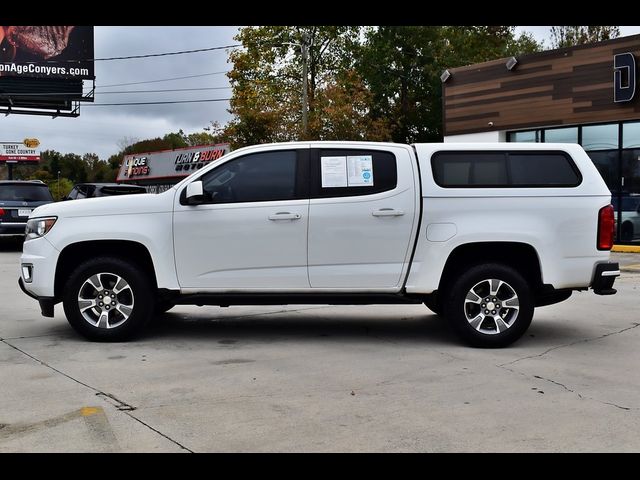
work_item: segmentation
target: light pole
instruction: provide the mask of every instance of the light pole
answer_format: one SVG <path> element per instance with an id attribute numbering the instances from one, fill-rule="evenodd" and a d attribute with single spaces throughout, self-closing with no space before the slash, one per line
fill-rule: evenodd
<path id="1" fill-rule="evenodd" d="M 303 63 L 302 68 L 302 134 L 300 140 L 306 139 L 308 127 L 308 60 L 309 54 L 308 50 L 309 44 L 308 46 L 309 37 L 307 33 L 302 33 L 302 38 L 301 43 L 289 42 L 283 42 L 279 45 L 289 45 L 296 46 L 301 48 L 302 62 Z"/>
<path id="2" fill-rule="evenodd" d="M 302 37 L 301 49 L 303 65 L 303 79 L 302 86 L 303 90 L 302 95 L 302 124 L 303 136 L 302 140 L 305 140 L 307 136 L 308 122 L 308 51 L 308 35 L 303 32 Z"/>
<path id="3" fill-rule="evenodd" d="M 60 170 L 58 170 L 57 173 L 57 195 L 59 201 L 60 199 Z"/>

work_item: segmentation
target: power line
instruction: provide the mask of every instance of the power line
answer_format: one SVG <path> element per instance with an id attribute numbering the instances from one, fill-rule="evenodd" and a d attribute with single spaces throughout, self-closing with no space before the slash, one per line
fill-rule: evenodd
<path id="1" fill-rule="evenodd" d="M 138 84 L 153 83 L 184 79 L 201 77 L 222 74 L 228 73 L 229 71 L 230 70 L 223 71 L 201 74 L 185 76 L 168 78 L 135 82 L 124 83 L 104 85 L 96 85 L 96 88 L 103 88 L 121 86 L 136 85 Z"/>
<path id="2" fill-rule="evenodd" d="M 205 87 L 195 88 L 173 89 L 140 90 L 106 91 L 108 92 L 96 92 L 100 95 L 109 94 L 132 94 L 139 93 L 143 94 L 148 93 L 183 92 L 194 91 L 202 91 L 228 89 L 233 88 L 230 86 L 222 86 L 220 87 Z M 0 91 L 0 97 L 9 97 L 13 96 L 17 97 L 36 96 L 70 96 L 77 97 L 77 93 L 73 92 L 48 92 L 44 93 L 40 92 L 34 93 L 8 92 L 4 92 Z M 83 94 L 87 94 L 91 92 L 83 92 Z"/>
<path id="3" fill-rule="evenodd" d="M 100 95 L 107 94 L 120 94 L 143 93 L 154 93 L 177 92 L 200 91 L 214 90 L 229 89 L 233 88 L 230 86 L 222 86 L 218 87 L 206 87 L 194 88 L 172 89 L 143 90 L 132 90 L 118 91 L 96 92 Z"/>
<path id="4" fill-rule="evenodd" d="M 98 106 L 116 106 L 139 105 L 150 105 L 173 104 L 198 103 L 207 102 L 211 102 L 228 101 L 232 98 L 224 98 L 222 99 L 207 99 L 195 100 L 173 101 L 146 102 L 117 103 L 90 103 L 83 105 L 83 107 Z"/>
<path id="5" fill-rule="evenodd" d="M 225 49 L 238 47 L 243 46 L 240 44 L 233 44 L 235 45 L 230 45 L 190 50 L 152 54 L 137 55 L 131 56 L 97 58 L 92 61 L 104 61 L 119 60 L 134 59 L 154 57 L 168 56 L 195 53 L 209 51 L 221 50 Z"/>
<path id="6" fill-rule="evenodd" d="M 229 45 L 180 51 L 158 53 L 126 56 L 85 59 L 75 59 L 63 60 L 59 59 L 53 60 L 46 60 L 28 61 L 20 62 L 26 64 L 33 64 L 54 63 L 58 64 L 65 63 L 81 64 L 87 62 L 122 60 L 147 58 L 156 57 L 171 56 L 221 50 L 243 46 L 240 44 L 232 44 L 234 45 Z M 3 61 L 2 64 L 12 64 L 14 61 Z"/>

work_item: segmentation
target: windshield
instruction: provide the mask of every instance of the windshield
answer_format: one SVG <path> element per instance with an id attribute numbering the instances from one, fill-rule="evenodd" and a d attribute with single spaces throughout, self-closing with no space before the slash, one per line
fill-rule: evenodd
<path id="1" fill-rule="evenodd" d="M 54 201 L 47 186 L 43 184 L 0 184 L 0 200 L 9 201 L 35 202 Z"/>

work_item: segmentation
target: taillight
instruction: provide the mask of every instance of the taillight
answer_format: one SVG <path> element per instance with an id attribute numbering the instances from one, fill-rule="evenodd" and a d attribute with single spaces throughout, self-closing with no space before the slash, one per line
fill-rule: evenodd
<path id="1" fill-rule="evenodd" d="M 598 217 L 598 229 L 597 246 L 598 250 L 611 250 L 613 244 L 615 232 L 614 209 L 612 205 L 608 205 L 600 209 Z"/>
<path id="2" fill-rule="evenodd" d="M 4 216 L 5 214 L 5 210 L 1 208 L 0 209 L 0 216 Z"/>

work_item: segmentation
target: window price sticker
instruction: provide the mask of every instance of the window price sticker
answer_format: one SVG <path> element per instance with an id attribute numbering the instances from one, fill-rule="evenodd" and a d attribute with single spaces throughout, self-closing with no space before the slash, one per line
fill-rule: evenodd
<path id="1" fill-rule="evenodd" d="M 374 178 L 372 164 L 372 155 L 364 155 L 362 156 L 348 156 L 347 159 L 348 181 L 348 186 L 374 186 Z"/>

